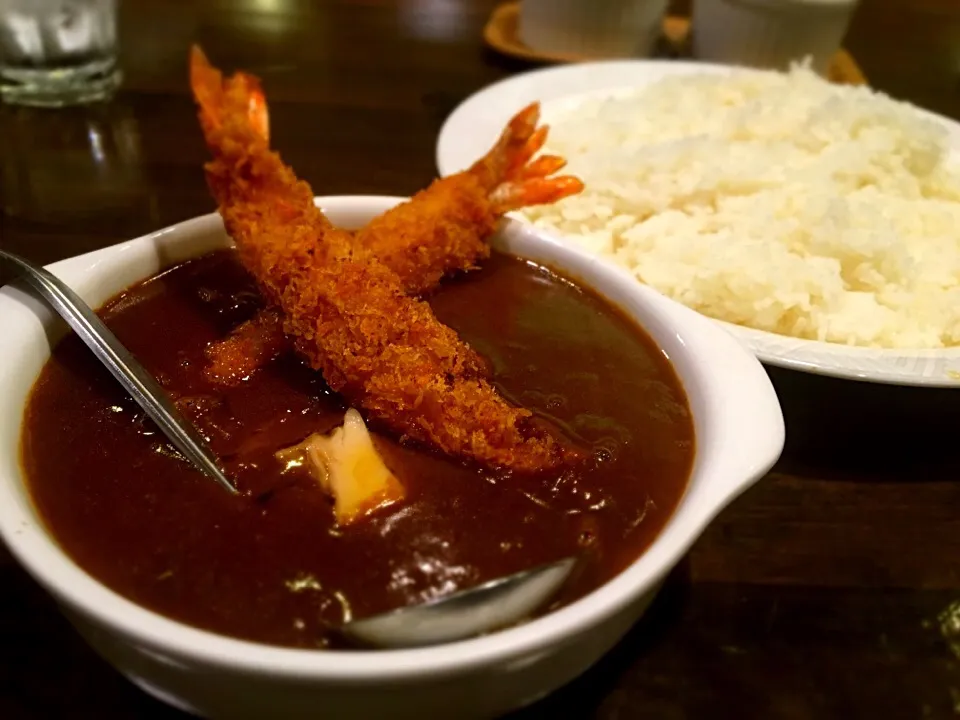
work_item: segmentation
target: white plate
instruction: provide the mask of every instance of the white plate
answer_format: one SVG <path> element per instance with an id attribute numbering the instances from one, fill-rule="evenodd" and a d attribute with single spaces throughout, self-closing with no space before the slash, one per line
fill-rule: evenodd
<path id="1" fill-rule="evenodd" d="M 437 143 L 436 160 L 441 176 L 462 171 L 488 150 L 508 120 L 522 107 L 536 100 L 541 101 L 543 118 L 548 122 L 551 114 L 581 101 L 586 96 L 607 96 L 646 85 L 667 76 L 697 73 L 723 73 L 738 72 L 734 67 L 692 62 L 632 60 L 573 64 L 524 73 L 484 88 L 458 106 L 442 127 Z M 744 343 L 764 363 L 803 371 L 849 379 L 901 385 L 960 387 L 960 347 L 942 350 L 888 350 L 848 346 L 789 337 L 717 321 Z M 955 158 L 960 158 L 960 124 L 918 108 L 918 113 L 943 125 L 948 129 Z"/>

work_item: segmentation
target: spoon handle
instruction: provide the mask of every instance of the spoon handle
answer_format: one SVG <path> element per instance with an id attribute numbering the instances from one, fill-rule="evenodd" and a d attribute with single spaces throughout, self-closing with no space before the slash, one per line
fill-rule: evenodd
<path id="1" fill-rule="evenodd" d="M 88 305 L 65 284 L 51 273 L 14 254 L 0 249 L 0 258 L 6 259 L 23 271 L 25 279 L 62 317 L 183 455 L 196 467 L 234 494 L 238 492 L 219 467 L 212 452 L 192 423 L 185 419 L 156 380 L 119 341 Z"/>

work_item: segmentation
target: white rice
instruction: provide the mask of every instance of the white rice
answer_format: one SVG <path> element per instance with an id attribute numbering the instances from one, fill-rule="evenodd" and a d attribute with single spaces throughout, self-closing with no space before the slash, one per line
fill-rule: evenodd
<path id="1" fill-rule="evenodd" d="M 627 268 L 641 281 L 709 316 L 766 331 L 836 343 L 893 348 L 935 348 L 960 344 L 960 170 L 951 162 L 947 131 L 906 105 L 864 88 L 833 85 L 800 66 L 787 73 L 742 71 L 727 75 L 674 76 L 626 95 L 585 101 L 545 117 L 552 126 L 546 151 L 567 157 L 570 172 L 584 179 L 586 191 L 553 205 L 530 208 L 523 213 L 529 220 Z"/>

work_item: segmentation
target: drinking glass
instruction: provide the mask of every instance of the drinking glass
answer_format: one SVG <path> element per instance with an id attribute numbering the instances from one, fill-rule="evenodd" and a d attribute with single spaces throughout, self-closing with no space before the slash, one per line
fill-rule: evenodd
<path id="1" fill-rule="evenodd" d="M 121 75 L 117 63 L 117 0 L 0 0 L 0 98 L 11 104 L 50 106 L 72 105 L 106 99 L 118 87 Z"/>

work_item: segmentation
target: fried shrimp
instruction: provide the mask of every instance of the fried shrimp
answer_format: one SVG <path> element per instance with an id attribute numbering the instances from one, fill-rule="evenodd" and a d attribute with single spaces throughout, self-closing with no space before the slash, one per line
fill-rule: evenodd
<path id="1" fill-rule="evenodd" d="M 208 362 L 204 370 L 206 378 L 219 385 L 235 385 L 247 378 L 258 369 L 281 355 L 289 346 L 288 339 L 284 333 L 282 315 L 276 310 L 271 308 L 259 311 L 254 317 L 238 325 L 225 339 L 210 345 L 205 352 Z"/>
<path id="2" fill-rule="evenodd" d="M 565 159 L 548 155 L 532 160 L 546 140 L 548 127 L 538 127 L 539 103 L 533 103 L 513 117 L 491 150 L 467 170 L 436 181 L 409 200 L 381 214 L 356 233 L 352 246 L 353 257 L 374 257 L 396 272 L 406 293 L 419 295 L 435 287 L 444 276 L 454 272 L 471 270 L 491 253 L 488 241 L 504 213 L 524 206 L 551 203 L 583 190 L 582 181 L 570 176 L 548 177 L 564 167 Z M 210 364 L 206 375 L 216 383 L 232 383 L 246 376 L 277 355 L 258 351 L 264 347 L 281 350 L 285 345 L 280 317 L 276 312 L 266 310 L 238 327 L 224 342 L 212 344 L 207 353 Z M 255 352 L 248 354 L 241 352 L 246 344 Z"/>
<path id="3" fill-rule="evenodd" d="M 508 211 L 530 205 L 551 203 L 583 190 L 581 181 L 573 177 L 548 177 L 566 164 L 559 156 L 545 156 L 530 162 L 546 140 L 547 127 L 537 127 L 540 106 L 534 102 L 512 118 L 492 149 L 468 170 L 437 180 L 412 198 L 377 217 L 357 233 L 356 244 L 363 251 L 371 253 L 397 272 L 409 293 L 419 294 L 432 288 L 446 275 L 452 272 L 472 269 L 491 252 L 487 241 L 496 229 L 498 220 Z"/>
<path id="4" fill-rule="evenodd" d="M 483 465 L 530 471 L 554 467 L 578 455 L 534 421 L 531 411 L 508 404 L 483 377 L 483 360 L 448 327 L 439 322 L 427 304 L 405 293 L 398 274 L 375 258 L 358 259 L 343 250 L 353 242 L 349 234 L 334 227 L 313 202 L 313 192 L 268 146 L 266 106 L 256 78 L 240 72 L 225 80 L 196 46 L 191 54 L 191 84 L 199 109 L 200 122 L 213 160 L 205 165 L 207 180 L 228 232 L 236 243 L 241 261 L 255 279 L 267 302 L 282 313 L 284 330 L 313 368 L 320 370 L 329 386 L 363 411 L 369 419 L 400 436 L 422 442 L 452 456 L 469 458 Z"/>

